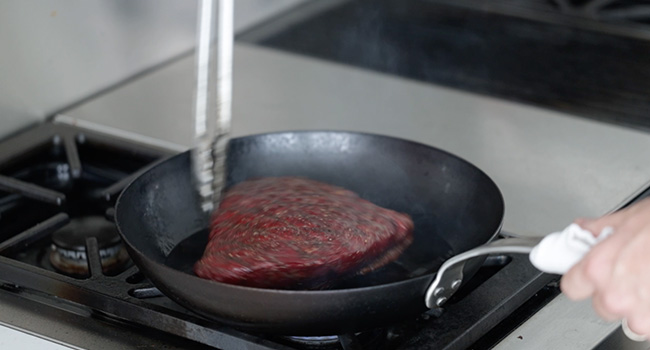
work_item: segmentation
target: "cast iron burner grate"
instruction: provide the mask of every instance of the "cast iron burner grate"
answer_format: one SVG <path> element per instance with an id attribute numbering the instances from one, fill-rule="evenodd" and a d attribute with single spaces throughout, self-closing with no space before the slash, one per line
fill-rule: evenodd
<path id="1" fill-rule="evenodd" d="M 111 139 L 99 134 L 58 124 L 45 124 L 4 141 L 0 150 L 0 238 L 0 252 L 4 256 L 79 278 L 89 278 L 84 245 L 85 237 L 96 237 L 106 273 L 115 275 L 128 266 L 128 257 L 114 225 L 103 217 L 106 210 L 112 207 L 116 196 L 132 179 L 143 171 L 154 161 L 170 153 L 155 148 L 147 149 L 137 144 Z"/>
<path id="2" fill-rule="evenodd" d="M 555 277 L 539 273 L 522 257 L 492 257 L 468 286 L 447 303 L 443 312 L 438 314 L 426 313 L 414 320 L 399 321 L 389 327 L 356 333 L 316 338 L 272 336 L 243 332 L 205 319 L 185 309 L 164 296 L 129 262 L 119 271 L 107 272 L 102 263 L 103 252 L 97 235 L 92 233 L 63 244 L 81 245 L 87 264 L 86 273 L 69 275 L 49 264 L 45 255 L 54 240 L 60 240 L 61 230 L 93 227 L 87 222 L 95 222 L 100 229 L 108 227 L 102 220 L 112 218 L 115 198 L 131 179 L 144 171 L 156 161 L 170 155 L 170 151 L 107 134 L 62 124 L 46 123 L 15 136 L 0 143 L 0 292 L 10 292 L 30 300 L 72 310 L 85 309 L 90 317 L 131 329 L 145 327 L 175 335 L 187 340 L 222 349 L 241 348 L 252 349 L 322 349 L 326 350 L 377 349 L 465 349 L 478 341 L 482 344 L 493 343 L 512 329 L 512 325 L 495 334 L 495 325 L 504 324 L 514 315 L 517 323 L 543 305 L 557 293 L 557 288 L 552 286 Z M 532 304 L 533 305 L 522 309 L 522 303 Z M 72 222 L 84 222 L 77 225 L 68 225 Z M 545 294 L 539 291 L 551 290 Z"/>

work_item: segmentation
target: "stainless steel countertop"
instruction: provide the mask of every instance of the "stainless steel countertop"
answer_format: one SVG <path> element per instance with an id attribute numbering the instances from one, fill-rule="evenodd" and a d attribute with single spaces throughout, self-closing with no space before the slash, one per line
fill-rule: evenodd
<path id="1" fill-rule="evenodd" d="M 517 329 L 501 341 L 494 349 L 499 350 L 517 350 L 521 349 L 540 350 L 581 350 L 585 349 L 608 350 L 614 349 L 619 350 L 646 350 L 650 348 L 650 342 L 635 342 L 624 336 L 618 322 L 606 322 L 597 317 L 591 306 L 591 299 L 579 302 L 572 302 L 563 295 L 559 295 Z"/>
<path id="2" fill-rule="evenodd" d="M 39 347 L 29 348 L 30 342 L 25 341 L 18 344 L 19 339 L 3 339 L 8 349 L 59 350 L 63 347 L 69 347 L 73 349 L 111 350 L 118 349 L 131 349 L 135 350 L 152 349 L 181 350 L 190 347 L 194 350 L 206 350 L 210 347 L 156 331 L 145 328 L 127 331 L 118 324 L 113 324 L 102 320 L 90 315 L 88 311 L 82 308 L 76 309 L 72 306 L 63 303 L 57 307 L 50 305 L 45 305 L 36 300 L 30 300 L 14 294 L 0 291 L 0 328 L 6 327 L 1 323 L 10 324 L 13 329 L 20 331 L 31 337 L 38 337 L 30 341 L 36 343 Z"/>
<path id="3" fill-rule="evenodd" d="M 46 0 L 42 1 L 0 1 L 0 40 L 2 51 L 0 58 L 0 76 L 3 82 L 0 86 L 0 139 L 32 124 L 43 121 L 48 115 L 143 71 L 190 51 L 196 43 L 197 0 L 142 0 L 135 2 L 127 0 L 88 0 L 80 2 L 72 2 L 65 0 Z M 234 24 L 236 33 L 248 29 L 306 0 L 238 0 L 235 5 Z"/>
<path id="4" fill-rule="evenodd" d="M 562 228 L 578 216 L 594 216 L 606 213 L 635 193 L 650 180 L 650 163 L 643 150 L 650 149 L 650 134 L 639 132 L 514 103 L 480 96 L 263 48 L 238 44 L 235 48 L 233 132 L 237 135 L 283 130 L 312 129 L 354 130 L 385 134 L 415 140 L 441 148 L 467 159 L 488 173 L 503 191 L 506 204 L 504 230 L 518 235 L 542 235 Z M 188 57 L 64 113 L 69 116 L 135 132 L 187 146 L 191 144 L 191 103 L 194 60 Z"/>

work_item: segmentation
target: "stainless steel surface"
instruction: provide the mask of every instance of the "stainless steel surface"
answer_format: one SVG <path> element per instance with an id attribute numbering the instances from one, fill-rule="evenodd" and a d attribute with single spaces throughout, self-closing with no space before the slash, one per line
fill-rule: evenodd
<path id="1" fill-rule="evenodd" d="M 40 350 L 44 349 L 51 350 L 59 350 L 82 349 L 62 343 L 58 340 L 43 336 L 37 333 L 26 330 L 0 322 L 0 348 L 15 348 L 15 344 L 20 344 L 20 350 Z"/>
<path id="2" fill-rule="evenodd" d="M 26 115 L 11 114 L 5 115 L 0 114 L 0 138 L 1 138 L 19 130 L 26 128 L 41 122 L 43 118 L 38 116 Z"/>
<path id="3" fill-rule="evenodd" d="M 194 144 L 192 150 L 192 166 L 196 189 L 202 200 L 201 204 L 204 211 L 208 212 L 212 210 L 212 171 L 213 167 L 212 146 L 212 141 L 214 130 L 214 120 L 209 113 L 213 111 L 210 107 L 210 92 L 214 92 L 214 88 L 210 89 L 210 85 L 214 80 L 211 73 L 212 44 L 214 40 L 216 9 L 215 0 L 199 0 L 199 9 L 196 54 L 196 82 L 194 96 L 195 100 L 194 107 Z"/>
<path id="4" fill-rule="evenodd" d="M 231 0 L 208 0 L 202 0 L 200 4 L 196 61 L 196 80 L 194 112 L 194 145 L 192 153 L 192 163 L 197 189 L 202 201 L 201 205 L 204 211 L 211 212 L 218 204 L 225 177 L 225 153 L 230 134 L 232 94 L 232 70 L 233 30 L 233 4 Z M 216 36 L 216 49 L 212 48 Z"/>
<path id="5" fill-rule="evenodd" d="M 488 173 L 502 190 L 506 207 L 504 230 L 520 235 L 539 236 L 566 226 L 578 216 L 595 216 L 608 212 L 644 186 L 650 178 L 650 163 L 637 151 L 650 148 L 650 135 L 644 133 L 531 107 L 456 91 L 257 47 L 237 44 L 234 53 L 233 136 L 279 130 L 322 129 L 365 131 L 406 138 L 436 146 L 463 157 Z M 68 115 L 188 146 L 192 144 L 192 126 L 182 117 L 191 111 L 193 66 L 192 57 L 170 65 L 119 89 L 69 111 Z"/>
<path id="6" fill-rule="evenodd" d="M 189 343 L 178 338 L 147 329 L 141 329 L 129 331 L 119 325 L 120 320 L 102 320 L 100 315 L 93 316 L 85 309 L 61 302 L 59 306 L 45 305 L 36 300 L 26 299 L 15 294 L 2 292 L 0 296 L 0 316 L 4 322 L 25 332 L 30 332 L 72 348 L 94 349 L 101 350 L 128 349 L 155 349 L 178 350 L 190 347 L 194 350 L 204 350 L 210 348 L 201 344 L 195 343 Z M 11 339 L 4 339 L 8 348 L 15 349 L 23 349 L 23 344 L 15 342 Z"/>
<path id="7" fill-rule="evenodd" d="M 130 1 L 126 0 L 102 1 L 29 0 L 25 1 L 0 1 L 0 42 L 2 54 L 0 58 L 0 138 L 36 122 L 102 90 L 164 62 L 189 52 L 195 44 L 197 1 L 155 0 Z M 306 0 L 238 0 L 236 4 L 234 25 L 237 32 Z"/>
<path id="8" fill-rule="evenodd" d="M 218 36 L 217 51 L 218 55 L 217 64 L 217 87 L 216 128 L 212 150 L 213 151 L 212 192 L 212 207 L 217 207 L 220 200 L 222 190 L 225 183 L 226 173 L 225 167 L 226 161 L 226 150 L 230 137 L 232 109 L 233 51 L 234 36 L 232 22 L 232 9 L 233 5 L 232 0 L 219 0 L 218 29 Z"/>
<path id="9" fill-rule="evenodd" d="M 108 1 L 97 0 L 69 2 L 62 0 L 31 1 L 4 1 L 0 3 L 0 41 L 2 48 L 0 59 L 0 74 L 3 82 L 0 86 L 0 137 L 14 131 L 23 121 L 40 120 L 55 111 L 126 78 L 188 50 L 192 47 L 195 28 L 195 6 L 193 2 L 146 0 L 135 2 L 126 0 Z"/>
<path id="10" fill-rule="evenodd" d="M 509 238 L 499 239 L 459 254 L 445 261 L 438 271 L 435 279 L 429 287 L 425 295 L 425 302 L 427 307 L 431 309 L 441 307 L 457 290 L 463 281 L 463 273 L 465 264 L 468 260 L 479 256 L 493 254 L 506 254 L 510 253 L 525 254 L 530 253 L 537 244 L 541 241 L 543 237 L 526 237 L 524 238 Z"/>
<path id="11" fill-rule="evenodd" d="M 212 195 L 213 169 L 213 161 L 212 144 L 214 135 L 215 121 L 213 117 L 211 105 L 211 94 L 215 90 L 209 86 L 214 82 L 213 73 L 211 69 L 214 64 L 211 60 L 213 43 L 216 29 L 214 24 L 217 20 L 215 1 L 211 0 L 201 0 L 199 4 L 199 16 L 196 55 L 196 80 L 194 112 L 194 146 L 192 150 L 192 165 L 196 188 L 202 201 L 201 205 L 204 211 L 209 212 L 213 209 Z"/>
<path id="12" fill-rule="evenodd" d="M 147 145 L 149 145 L 169 151 L 179 153 L 187 150 L 188 147 L 163 140 L 150 137 L 120 129 L 107 126 L 90 121 L 82 120 L 63 115 L 57 115 L 51 120 L 55 123 L 65 124 L 97 132 L 114 136 L 114 137 L 133 141 Z"/>
<path id="13" fill-rule="evenodd" d="M 560 295 L 496 346 L 494 350 L 527 349 L 533 350 L 542 349 L 567 350 L 584 349 L 650 349 L 650 343 L 635 342 L 626 338 L 620 331 L 620 322 L 607 322 L 600 320 L 592 309 L 590 300 L 579 302 L 570 301 L 564 295 Z"/>

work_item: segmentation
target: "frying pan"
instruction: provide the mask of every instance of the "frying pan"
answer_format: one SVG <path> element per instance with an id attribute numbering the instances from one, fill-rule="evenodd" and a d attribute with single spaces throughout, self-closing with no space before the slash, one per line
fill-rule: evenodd
<path id="1" fill-rule="evenodd" d="M 417 315 L 426 310 L 425 295 L 442 263 L 449 258 L 491 241 L 500 230 L 504 209 L 503 199 L 497 186 L 485 173 L 461 158 L 427 145 L 391 137 L 360 133 L 319 131 L 315 132 L 286 132 L 255 135 L 232 139 L 227 152 L 227 187 L 250 178 L 273 176 L 302 176 L 347 188 L 378 205 L 409 214 L 415 220 L 414 242 L 396 262 L 370 274 L 346 280 L 327 290 L 281 290 L 244 287 L 202 279 L 192 274 L 192 266 L 200 257 L 207 242 L 209 216 L 199 208 L 199 198 L 193 186 L 189 151 L 160 162 L 136 179 L 123 191 L 116 204 L 116 224 L 133 261 L 160 291 L 181 305 L 207 318 L 245 329 L 285 335 L 322 335 L 341 334 L 384 325 Z M 475 273 L 483 261 L 482 257 L 473 257 L 467 263 L 454 266 L 465 281 Z M 460 283 L 454 279 L 452 283 L 455 290 Z"/>

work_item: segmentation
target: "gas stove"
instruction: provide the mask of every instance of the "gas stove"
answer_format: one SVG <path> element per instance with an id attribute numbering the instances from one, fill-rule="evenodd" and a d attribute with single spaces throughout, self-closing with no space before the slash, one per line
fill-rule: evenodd
<path id="1" fill-rule="evenodd" d="M 304 129 L 350 130 L 390 135 L 433 145 L 463 157 L 487 172 L 501 188 L 507 205 L 503 235 L 542 235 L 564 226 L 578 215 L 597 216 L 618 207 L 648 187 L 650 164 L 639 150 L 649 149 L 648 125 L 648 70 L 642 59 L 648 51 L 647 5 L 643 1 L 523 0 L 475 0 L 355 1 L 308 2 L 245 32 L 235 45 L 234 136 L 273 131 Z M 0 348 L 19 333 L 44 340 L 49 348 L 134 349 L 152 348 L 179 349 L 486 349 L 647 349 L 647 343 L 628 348 L 616 324 L 601 322 L 587 303 L 576 304 L 558 294 L 557 277 L 538 273 L 520 256 L 491 256 L 474 280 L 438 314 L 431 312 L 367 332 L 319 337 L 274 336 L 245 332 L 199 317 L 159 293 L 125 255 L 112 224 L 114 202 L 122 187 L 152 164 L 185 149 L 160 140 L 190 145 L 191 125 L 185 116 L 191 109 L 195 57 L 185 55 L 91 96 L 63 110 L 54 111 L 38 93 L 29 105 L 9 91 L 1 121 L 4 136 L 43 110 L 76 118 L 58 117 L 0 141 Z M 60 65 L 46 71 L 55 73 L 56 79 L 32 79 L 28 87 L 49 97 L 55 87 L 75 85 Z M 30 66 L 16 71 L 22 79 L 26 72 L 47 73 Z M 98 124 L 134 131 L 138 134 L 102 127 Z M 104 61 L 84 60 L 102 68 Z M 22 113 L 13 115 L 14 102 Z M 83 94 L 95 91 L 86 85 Z"/>
<path id="2" fill-rule="evenodd" d="M 538 272 L 522 256 L 491 256 L 477 276 L 447 304 L 442 312 L 426 312 L 416 319 L 400 320 L 384 328 L 361 332 L 323 337 L 299 337 L 258 334 L 241 331 L 204 319 L 176 304 L 160 293 L 130 261 L 112 221 L 116 197 L 129 182 L 157 162 L 175 153 L 170 149 L 66 123 L 46 122 L 0 142 L 0 296 L 18 298 L 88 318 L 88 322 L 105 323 L 126 331 L 143 330 L 164 334 L 184 343 L 222 349 L 416 349 L 429 348 L 446 349 L 489 348 L 520 323 L 558 294 L 557 277 Z"/>

